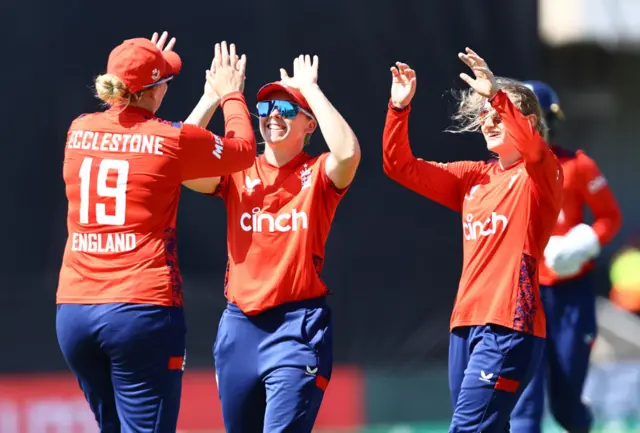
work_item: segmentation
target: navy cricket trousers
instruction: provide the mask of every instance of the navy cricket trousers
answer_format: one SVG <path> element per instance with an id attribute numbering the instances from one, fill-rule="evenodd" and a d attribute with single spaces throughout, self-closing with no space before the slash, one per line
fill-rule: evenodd
<path id="1" fill-rule="evenodd" d="M 245 315 L 236 305 L 229 303 L 221 318 L 213 349 L 219 393 L 226 433 L 274 433 L 285 432 L 304 433 L 311 432 L 332 372 L 332 320 L 330 311 L 323 297 L 280 305 L 254 316 Z"/>
<path id="2" fill-rule="evenodd" d="M 545 339 L 497 325 L 490 324 L 483 326 L 473 326 L 454 328 L 450 335 L 449 360 L 449 381 L 452 405 L 454 412 L 449 433 L 498 433 L 509 432 L 509 418 L 521 392 L 534 374 L 542 358 L 545 345 Z"/>
<path id="3" fill-rule="evenodd" d="M 569 433 L 585 433 L 589 431 L 592 423 L 592 414 L 582 400 L 582 391 L 588 372 L 591 350 L 597 331 L 594 284 L 591 273 L 553 286 L 541 286 L 541 294 L 547 322 L 547 344 L 545 357 L 534 377 L 523 393 L 512 415 L 512 433 L 540 433 L 545 404 L 545 387 L 549 400 L 549 409 L 558 423 Z"/>
<path id="4" fill-rule="evenodd" d="M 179 308 L 137 304 L 108 304 L 94 305 L 62 304 L 57 307 L 56 327 L 59 345 L 66 361 L 75 376 L 94 414 L 102 433 L 175 433 L 179 411 L 185 352 L 185 338 L 186 330 L 183 310 Z"/>

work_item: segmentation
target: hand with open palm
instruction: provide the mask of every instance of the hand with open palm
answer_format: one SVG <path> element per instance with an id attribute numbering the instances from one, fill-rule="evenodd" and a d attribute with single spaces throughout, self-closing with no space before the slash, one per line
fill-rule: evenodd
<path id="1" fill-rule="evenodd" d="M 233 43 L 228 46 L 226 41 L 215 44 L 214 57 L 210 69 L 206 71 L 206 75 L 205 94 L 212 92 L 222 97 L 229 93 L 236 91 L 243 92 L 245 87 L 246 55 L 237 56 L 236 47 Z"/>
<path id="2" fill-rule="evenodd" d="M 301 55 L 293 60 L 293 76 L 290 77 L 284 68 L 280 68 L 281 79 L 281 83 L 286 86 L 294 88 L 304 93 L 304 90 L 309 87 L 317 84 L 318 78 L 318 73 L 319 59 L 317 55 L 312 56 L 308 55 Z"/>
<path id="3" fill-rule="evenodd" d="M 398 108 L 403 108 L 410 104 L 411 101 L 415 94 L 417 84 L 415 71 L 409 67 L 409 65 L 400 62 L 396 62 L 396 66 L 392 66 L 390 70 L 392 74 L 391 99 L 391 103 Z"/>
<path id="4" fill-rule="evenodd" d="M 458 56 L 466 65 L 470 67 L 474 74 L 475 78 L 472 78 L 465 73 L 460 73 L 460 78 L 463 80 L 479 94 L 484 97 L 489 98 L 493 97 L 499 88 L 494 75 L 483 58 L 482 58 L 474 51 L 467 47 L 466 49 L 466 53 L 459 53 Z"/>

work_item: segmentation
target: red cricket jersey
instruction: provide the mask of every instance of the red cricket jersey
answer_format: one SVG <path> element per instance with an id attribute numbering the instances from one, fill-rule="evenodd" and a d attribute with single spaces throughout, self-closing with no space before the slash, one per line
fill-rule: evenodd
<path id="1" fill-rule="evenodd" d="M 223 178 L 215 194 L 223 198 L 227 209 L 228 265 L 225 281 L 225 297 L 251 316 L 284 303 L 324 296 L 329 292 L 320 276 L 324 261 L 324 248 L 338 204 L 348 189 L 337 190 L 324 171 L 328 152 L 314 158 L 303 152 L 283 167 L 275 167 L 268 163 L 263 155 L 259 156 L 252 167 Z"/>
<path id="2" fill-rule="evenodd" d="M 389 107 L 383 138 L 383 162 L 385 172 L 394 180 L 406 187 L 462 214 L 463 246 L 463 267 L 450 327 L 496 324 L 541 337 L 545 337 L 545 318 L 539 294 L 538 265 L 555 224 L 560 207 L 563 175 L 558 161 L 543 139 L 511 102 L 504 92 L 500 91 L 490 101 L 506 126 L 508 140 L 521 152 L 523 158 L 504 170 L 499 164 L 467 161 L 448 163 L 428 162 L 413 156 L 408 139 L 408 120 L 410 108 L 399 110 Z"/>
<path id="3" fill-rule="evenodd" d="M 620 209 L 616 200 L 608 185 L 607 181 L 594 161 L 582 151 L 573 152 L 553 145 L 552 149 L 560 161 L 563 168 L 564 176 L 562 207 L 558 217 L 557 223 L 552 235 L 557 236 L 565 235 L 570 229 L 579 224 L 584 222 L 584 209 L 586 205 L 592 213 L 594 220 L 592 227 L 597 235 L 601 246 L 603 246 L 612 240 L 620 228 L 622 220 Z M 540 283 L 544 285 L 553 285 L 566 280 L 580 277 L 593 268 L 593 261 L 586 262 L 578 274 L 566 279 L 561 278 L 542 261 L 540 265 Z"/>
<path id="4" fill-rule="evenodd" d="M 225 130 L 228 138 L 219 137 L 202 128 L 177 122 L 168 122 L 154 117 L 152 113 L 139 108 L 131 107 L 81 116 L 72 123 L 67 134 L 63 172 L 68 202 L 68 237 L 59 278 L 57 303 L 90 304 L 117 303 L 137 303 L 173 306 L 182 306 L 182 287 L 177 258 L 176 216 L 182 180 L 224 175 L 250 166 L 255 158 L 256 144 L 246 103 L 241 93 L 236 92 L 225 97 L 222 102 L 225 119 Z"/>

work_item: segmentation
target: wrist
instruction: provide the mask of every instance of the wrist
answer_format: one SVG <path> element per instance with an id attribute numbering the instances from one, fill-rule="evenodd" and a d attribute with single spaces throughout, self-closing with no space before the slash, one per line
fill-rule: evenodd
<path id="1" fill-rule="evenodd" d="M 244 101 L 244 96 L 242 92 L 238 90 L 234 90 L 224 94 L 225 95 L 221 97 L 220 102 L 222 104 L 231 99 Z"/>
<path id="2" fill-rule="evenodd" d="M 498 87 L 496 87 L 492 92 L 488 98 L 488 100 L 490 103 L 495 100 L 496 96 L 500 93 L 501 93 L 501 89 Z"/>
<path id="3" fill-rule="evenodd" d="M 410 103 L 404 104 L 397 103 L 390 99 L 388 103 L 388 108 L 398 112 L 402 112 L 408 110 L 410 106 Z"/>
<path id="4" fill-rule="evenodd" d="M 310 94 L 314 92 L 320 91 L 319 85 L 316 83 L 309 83 L 299 88 L 300 93 L 306 98 L 308 94 Z"/>
<path id="5" fill-rule="evenodd" d="M 208 93 L 204 93 L 200 99 L 201 103 L 207 106 L 207 108 L 211 108 L 219 104 L 221 99 L 220 96 L 215 93 L 212 94 Z"/>

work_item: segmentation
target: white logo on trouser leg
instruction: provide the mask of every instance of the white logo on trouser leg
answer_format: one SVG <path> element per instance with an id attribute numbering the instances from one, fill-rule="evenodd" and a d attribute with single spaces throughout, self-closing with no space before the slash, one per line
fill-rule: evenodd
<path id="1" fill-rule="evenodd" d="M 485 371 L 481 370 L 479 380 L 487 383 L 491 383 L 490 382 L 494 375 L 493 373 L 485 373 Z"/>

